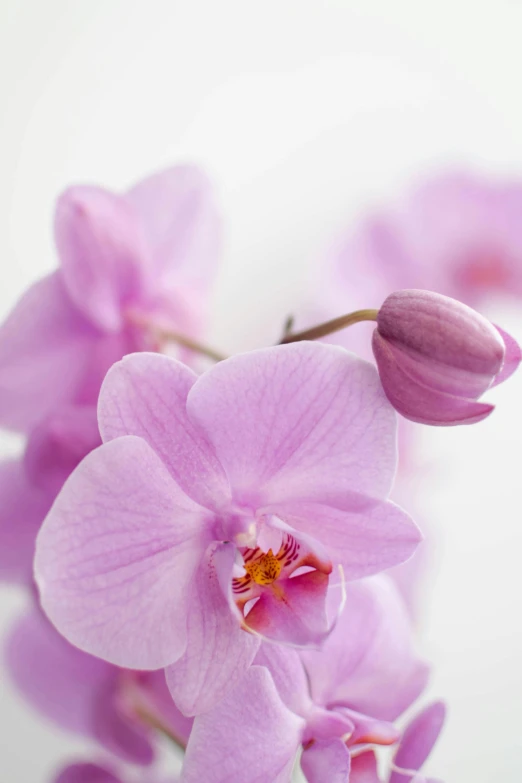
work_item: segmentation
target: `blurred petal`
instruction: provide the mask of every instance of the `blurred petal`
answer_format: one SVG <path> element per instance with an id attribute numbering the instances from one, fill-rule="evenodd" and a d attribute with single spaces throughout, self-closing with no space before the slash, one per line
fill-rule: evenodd
<path id="1" fill-rule="evenodd" d="M 351 762 L 350 783 L 382 783 L 377 773 L 377 761 L 374 751 L 367 751 L 356 755 L 352 755 Z"/>
<path id="2" fill-rule="evenodd" d="M 390 502 L 384 502 L 354 492 L 346 494 L 343 505 L 339 496 L 337 508 L 312 502 L 296 502 L 280 503 L 266 511 L 276 514 L 290 526 L 320 541 L 334 563 L 342 563 L 344 571 L 344 576 L 348 581 L 379 572 L 408 559 L 416 549 L 422 537 L 416 525 L 402 509 Z"/>
<path id="3" fill-rule="evenodd" d="M 112 772 L 105 768 L 93 763 L 76 763 L 68 766 L 61 771 L 55 779 L 53 783 L 122 783 L 120 778 L 115 776 Z"/>
<path id="4" fill-rule="evenodd" d="M 428 706 L 413 719 L 407 727 L 404 733 L 398 750 L 394 759 L 395 766 L 410 771 L 410 774 L 402 774 L 398 771 L 392 771 L 389 783 L 411 783 L 411 771 L 419 771 L 430 753 L 440 734 L 445 719 L 446 709 L 443 702 L 435 702 Z"/>
<path id="5" fill-rule="evenodd" d="M 228 476 L 237 502 L 254 507 L 290 498 L 323 500 L 351 490 L 380 497 L 389 493 L 395 468 L 395 417 L 383 394 L 375 369 L 370 365 L 334 346 L 304 342 L 258 350 L 235 356 L 218 364 L 198 379 L 189 393 L 187 403 L 188 414 L 205 432 Z"/>
<path id="6" fill-rule="evenodd" d="M 35 564 L 35 571 L 44 609 L 52 621 L 67 639 L 82 649 L 118 665 L 139 669 L 160 668 L 178 659 L 186 648 L 186 621 L 190 589 L 195 569 L 208 543 L 207 514 L 181 491 L 157 456 L 143 440 L 133 437 L 123 437 L 105 444 L 89 454 L 65 484 L 39 534 Z"/>
<path id="7" fill-rule="evenodd" d="M 514 338 L 498 326 L 496 324 L 495 327 L 500 334 L 505 346 L 505 354 L 503 366 L 491 385 L 493 387 L 502 383 L 510 377 L 518 368 L 522 359 L 522 350 Z"/>
<path id="8" fill-rule="evenodd" d="M 221 248 L 221 226 L 210 181 L 198 167 L 185 165 L 170 168 L 153 175 L 139 183 L 129 191 L 125 197 L 139 215 L 151 253 L 155 274 L 161 278 L 163 286 L 172 292 L 181 287 L 184 294 L 193 291 L 204 294 L 213 283 Z"/>
<path id="9" fill-rule="evenodd" d="M 90 352 L 93 341 L 97 339 L 96 331 L 87 323 L 71 302 L 65 290 L 60 273 L 54 273 L 36 283 L 25 293 L 0 329 L 0 426 L 27 431 L 50 412 L 73 395 L 82 377 L 85 363 L 85 355 Z"/>
<path id="10" fill-rule="evenodd" d="M 211 446 L 203 435 L 187 416 L 186 409 L 187 394 L 198 378 L 188 367 L 168 357 L 150 353 L 130 355 L 112 367 L 108 373 L 101 389 L 98 410 L 99 425 L 103 440 L 107 441 L 123 435 L 136 435 L 146 440 L 164 462 L 177 482 L 188 495 L 197 501 L 212 508 L 221 499 L 228 496 L 228 482 Z"/>
<path id="11" fill-rule="evenodd" d="M 42 523 L 52 504 L 53 496 L 43 492 L 28 481 L 23 464 L 19 459 L 0 463 L 0 582 L 18 583 L 24 585 L 31 585 L 33 577 L 33 563 L 36 537 Z"/>
<path id="12" fill-rule="evenodd" d="M 30 479 L 34 485 L 56 494 L 72 471 L 87 454 L 101 443 L 94 406 L 72 406 L 65 406 L 40 423 L 32 432 L 24 456 L 24 466 Z"/>
<path id="13" fill-rule="evenodd" d="M 330 741 L 315 742 L 303 752 L 301 759 L 301 766 L 308 783 L 347 783 L 350 778 L 350 755 L 348 749 L 341 739 L 328 740 Z"/>
<path id="14" fill-rule="evenodd" d="M 393 407 L 406 418 L 421 423 L 441 426 L 446 425 L 469 424 L 478 422 L 488 416 L 492 411 L 494 406 L 465 399 L 436 391 L 420 384 L 407 374 L 398 364 L 392 347 L 374 330 L 372 345 L 384 390 Z"/>
<path id="15" fill-rule="evenodd" d="M 300 654 L 310 678 L 312 696 L 317 704 L 342 704 L 378 720 L 393 721 L 416 699 L 426 685 L 429 667 L 416 655 L 412 628 L 407 610 L 392 580 L 384 574 L 346 585 L 346 604 L 334 631 L 325 641 L 321 651 L 302 650 Z"/>
<path id="16" fill-rule="evenodd" d="M 197 572 L 187 627 L 187 648 L 184 654 L 177 662 L 166 669 L 167 683 L 177 707 L 186 715 L 194 715 L 211 710 L 238 681 L 250 666 L 260 644 L 259 640 L 242 629 L 236 616 L 232 612 L 220 585 L 211 548 Z M 229 568 L 228 572 L 231 577 L 234 554 L 232 546 L 228 553 Z"/>
<path id="17" fill-rule="evenodd" d="M 238 684 L 215 709 L 196 718 L 187 748 L 181 779 L 182 783 L 256 783 L 263 781 L 274 783 L 289 783 L 296 753 L 299 746 L 304 721 L 291 712 L 281 701 L 269 672 L 265 667 L 252 666 Z"/>
<path id="18" fill-rule="evenodd" d="M 125 305 L 130 305 L 142 294 L 143 282 L 143 238 L 138 229 L 133 212 L 124 199 L 98 187 L 76 186 L 64 192 L 57 203 L 55 221 L 55 236 L 65 284 L 71 298 L 80 312 L 96 326 L 109 332 L 119 330 L 123 322 L 122 310 Z"/>

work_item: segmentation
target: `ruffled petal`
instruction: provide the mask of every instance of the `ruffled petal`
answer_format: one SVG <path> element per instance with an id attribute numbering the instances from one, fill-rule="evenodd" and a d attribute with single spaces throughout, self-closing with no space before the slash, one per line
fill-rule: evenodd
<path id="1" fill-rule="evenodd" d="M 150 353 L 131 354 L 113 366 L 107 375 L 101 389 L 98 410 L 99 425 L 103 440 L 108 441 L 123 435 L 137 435 L 144 439 L 161 458 L 177 482 L 188 495 L 198 502 L 211 508 L 218 506 L 229 496 L 228 483 L 224 473 L 209 442 L 188 417 L 186 411 L 186 397 L 198 377 L 182 363 L 168 357 Z"/>
<path id="2" fill-rule="evenodd" d="M 508 379 L 518 368 L 522 359 L 522 350 L 514 338 L 498 326 L 496 324 L 495 327 L 499 333 L 504 343 L 505 349 L 505 354 L 503 366 L 495 378 L 491 386 L 492 387 L 496 386 Z"/>
<path id="3" fill-rule="evenodd" d="M 473 401 L 434 390 L 417 382 L 400 367 L 390 346 L 375 329 L 373 335 L 372 346 L 385 393 L 395 409 L 408 419 L 421 423 L 442 426 L 475 423 L 487 417 L 493 410 L 494 406 Z"/>
<path id="4" fill-rule="evenodd" d="M 303 752 L 301 759 L 301 766 L 308 783 L 348 783 L 350 776 L 350 753 L 340 738 L 326 741 L 315 742 Z"/>
<path id="5" fill-rule="evenodd" d="M 187 648 L 184 654 L 177 662 L 166 669 L 167 683 L 177 707 L 186 715 L 190 716 L 209 711 L 234 687 L 250 665 L 259 647 L 260 641 L 242 629 L 221 588 L 216 569 L 225 565 L 222 559 L 217 565 L 214 560 L 212 547 L 197 573 L 187 626 Z M 235 550 L 231 546 L 227 554 L 229 579 L 231 575 Z"/>
<path id="6" fill-rule="evenodd" d="M 304 342 L 259 350 L 235 356 L 218 364 L 198 379 L 188 394 L 187 407 L 189 417 L 205 432 L 228 476 L 237 502 L 252 507 L 293 498 L 323 500 L 351 490 L 383 497 L 389 493 L 395 468 L 395 415 L 385 399 L 374 367 L 337 347 Z"/>
<path id="7" fill-rule="evenodd" d="M 108 332 L 118 331 L 123 326 L 123 310 L 142 298 L 144 294 L 144 256 L 143 238 L 137 225 L 133 211 L 123 198 L 98 187 L 86 186 L 75 186 L 64 192 L 57 203 L 55 221 L 55 237 L 65 284 L 71 298 L 80 312 L 97 327 Z"/>
<path id="8" fill-rule="evenodd" d="M 33 565 L 36 537 L 42 523 L 52 504 L 53 496 L 32 485 L 28 480 L 23 464 L 20 460 L 11 460 L 0 463 L 0 582 L 17 583 L 24 585 L 31 585 L 33 577 Z"/>
<path id="9" fill-rule="evenodd" d="M 82 378 L 85 365 L 85 356 L 90 353 L 93 341 L 98 340 L 98 335 L 73 305 L 66 293 L 60 273 L 54 273 L 36 283 L 25 293 L 0 329 L 0 426 L 26 432 L 52 411 L 73 397 Z"/>
<path id="10" fill-rule="evenodd" d="M 345 580 L 351 580 L 374 574 L 405 561 L 413 554 L 422 538 L 420 531 L 407 514 L 392 502 L 376 500 L 353 492 L 338 500 L 338 508 L 312 502 L 284 502 L 264 510 L 268 513 L 274 513 L 292 527 L 321 542 L 333 563 L 342 563 Z"/>
<path id="11" fill-rule="evenodd" d="M 196 718 L 187 748 L 181 779 L 182 783 L 259 783 L 266 781 L 273 783 L 289 783 L 296 753 L 299 746 L 304 722 L 287 708 L 281 700 L 268 670 L 264 667 L 252 666 L 239 683 L 216 708 Z"/>
<path id="12" fill-rule="evenodd" d="M 186 644 L 186 620 L 190 605 L 190 588 L 196 568 L 209 542 L 207 513 L 184 495 L 152 449 L 138 437 L 123 437 L 102 446 L 89 454 L 65 484 L 38 536 L 35 569 L 43 607 L 51 620 L 67 639 L 82 649 L 118 665 L 138 669 L 162 668 L 183 655 Z"/>

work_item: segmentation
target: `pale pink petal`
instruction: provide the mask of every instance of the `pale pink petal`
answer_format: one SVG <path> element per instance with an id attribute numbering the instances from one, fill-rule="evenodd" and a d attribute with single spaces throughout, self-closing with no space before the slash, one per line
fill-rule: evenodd
<path id="1" fill-rule="evenodd" d="M 227 599 L 222 591 L 216 570 L 218 564 L 214 562 L 214 551 L 212 546 L 197 573 L 187 625 L 187 648 L 183 656 L 166 670 L 167 683 L 177 707 L 187 716 L 196 715 L 210 710 L 235 686 L 252 662 L 260 644 L 259 640 L 241 628 L 236 615 L 232 613 Z M 233 547 L 228 547 L 228 578 L 231 578 L 234 555 Z M 219 567 L 224 566 L 221 559 Z"/>
<path id="2" fill-rule="evenodd" d="M 187 748 L 181 779 L 182 783 L 264 783 L 289 783 L 296 753 L 299 746 L 304 722 L 288 709 L 281 700 L 268 670 L 264 667 L 252 666 L 237 685 L 216 708 L 196 718 Z"/>
<path id="3" fill-rule="evenodd" d="M 143 296 L 144 239 L 138 227 L 133 211 L 123 198 L 98 187 L 86 186 L 75 186 L 64 192 L 57 203 L 55 221 L 55 237 L 65 284 L 71 298 L 80 312 L 96 326 L 110 332 L 122 329 L 124 308 L 131 306 Z"/>
<path id="4" fill-rule="evenodd" d="M 131 354 L 113 366 L 107 375 L 101 389 L 98 410 L 99 425 L 103 440 L 107 441 L 123 435 L 136 435 L 142 437 L 155 450 L 183 490 L 197 502 L 213 507 L 229 495 L 228 482 L 211 446 L 203 434 L 191 421 L 187 415 L 185 406 L 187 395 L 198 377 L 185 365 L 169 357 L 151 353 Z"/>
<path id="5" fill-rule="evenodd" d="M 48 491 L 57 493 L 72 471 L 87 454 L 101 443 L 96 416 L 96 408 L 92 406 L 78 406 L 71 405 L 63 407 L 46 418 L 32 432 L 24 456 L 24 464 L 28 477 L 34 485 Z"/>
<path id="6" fill-rule="evenodd" d="M 303 752 L 301 759 L 301 766 L 308 783 L 347 783 L 350 778 L 350 755 L 346 746 L 341 739 L 333 739 L 328 741 L 315 742 Z"/>
<path id="7" fill-rule="evenodd" d="M 446 710 L 444 702 L 435 702 L 424 709 L 410 722 L 404 733 L 394 761 L 395 766 L 407 770 L 420 770 L 431 751 L 438 738 L 445 720 Z M 393 770 L 389 783 L 410 783 L 411 775 L 401 773 Z"/>
<path id="8" fill-rule="evenodd" d="M 408 419 L 421 423 L 441 426 L 446 425 L 468 424 L 475 423 L 487 417 L 492 411 L 494 406 L 436 391 L 417 382 L 399 366 L 391 346 L 375 330 L 373 334 L 372 346 L 385 393 L 396 410 Z"/>
<path id="9" fill-rule="evenodd" d="M 367 751 L 356 755 L 352 755 L 351 764 L 350 783 L 382 783 L 377 771 L 377 761 L 374 751 Z"/>
<path id="10" fill-rule="evenodd" d="M 326 500 L 330 496 L 351 490 L 383 497 L 390 491 L 395 465 L 395 415 L 385 398 L 374 367 L 335 346 L 303 342 L 254 351 L 223 361 L 199 378 L 188 395 L 187 408 L 190 418 L 201 426 L 213 445 L 233 488 L 236 500 L 244 505 L 255 506 L 290 498 Z"/>
<path id="11" fill-rule="evenodd" d="M 132 682 L 133 692 L 138 694 L 138 703 L 143 704 L 147 712 L 157 716 L 164 725 L 168 727 L 169 732 L 176 740 L 180 746 L 185 747 L 189 738 L 194 720 L 183 715 L 174 703 L 167 684 L 164 670 L 145 672 L 131 672 L 131 683 L 127 683 L 128 687 Z"/>
<path id="12" fill-rule="evenodd" d="M 379 572 L 408 559 L 416 549 L 422 537 L 416 525 L 404 511 L 391 502 L 381 501 L 349 491 L 344 498 L 338 497 L 338 508 L 312 502 L 283 502 L 264 510 L 268 513 L 274 513 L 292 527 L 321 542 L 333 563 L 342 563 L 345 580 L 352 580 Z"/>
<path id="13" fill-rule="evenodd" d="M 265 642 L 261 645 L 253 663 L 268 668 L 274 681 L 278 693 L 282 700 L 291 711 L 299 715 L 306 715 L 313 706 L 309 693 L 309 687 L 306 672 L 297 650 L 285 645 L 279 645 Z"/>
<path id="14" fill-rule="evenodd" d="M 93 763 L 82 762 L 69 765 L 61 771 L 54 780 L 54 783 L 122 783 L 121 779 L 117 777 L 108 769 Z"/>
<path id="15" fill-rule="evenodd" d="M 427 682 L 428 668 L 416 653 L 410 619 L 406 608 L 392 580 L 383 574 L 348 584 L 346 588 L 346 604 L 334 632 L 326 640 L 321 651 L 302 650 L 300 654 L 310 677 L 312 695 L 316 703 L 325 705 L 333 703 L 342 704 L 377 719 L 391 721 L 398 717 L 420 694 Z"/>
<path id="16" fill-rule="evenodd" d="M 78 647 L 118 665 L 139 669 L 153 669 L 168 665 L 183 654 L 186 644 L 186 621 L 191 583 L 198 563 L 209 542 L 208 514 L 190 500 L 178 487 L 159 458 L 142 439 L 129 436 L 105 444 L 89 454 L 65 484 L 38 536 L 35 571 L 44 610 L 63 635 Z"/>
<path id="17" fill-rule="evenodd" d="M 53 496 L 36 487 L 29 482 L 21 460 L 11 460 L 0 463 L 0 582 L 18 583 L 24 585 L 31 585 L 33 576 L 33 563 L 36 537 L 42 523 L 52 504 Z"/>
<path id="18" fill-rule="evenodd" d="M 97 333 L 76 309 L 67 296 L 60 273 L 54 273 L 33 285 L 22 297 L 10 315 L 0 328 L 0 426 L 26 431 L 62 403 L 73 396 L 83 375 L 86 354 L 91 351 L 93 341 L 98 339 Z"/>
<path id="19" fill-rule="evenodd" d="M 213 282 L 221 249 L 221 225 L 211 185 L 205 174 L 195 166 L 184 165 L 170 168 L 148 177 L 130 190 L 125 197 L 132 206 L 140 219 L 151 255 L 154 273 L 161 282 L 162 287 L 172 292 L 181 289 L 184 295 L 194 292 L 199 294 L 207 292 Z"/>
<path id="20" fill-rule="evenodd" d="M 492 387 L 504 382 L 517 370 L 522 360 L 522 352 L 520 347 L 514 338 L 496 324 L 495 327 L 500 334 L 505 346 L 505 354 L 503 366 L 493 382 Z"/>

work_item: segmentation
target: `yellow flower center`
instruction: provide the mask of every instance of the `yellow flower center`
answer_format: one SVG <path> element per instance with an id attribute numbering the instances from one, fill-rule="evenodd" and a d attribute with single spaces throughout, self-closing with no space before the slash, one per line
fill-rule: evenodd
<path id="1" fill-rule="evenodd" d="M 274 555 L 271 548 L 267 553 L 263 554 L 258 559 L 244 563 L 245 572 L 259 585 L 271 585 L 279 576 L 282 569 L 282 564 Z"/>

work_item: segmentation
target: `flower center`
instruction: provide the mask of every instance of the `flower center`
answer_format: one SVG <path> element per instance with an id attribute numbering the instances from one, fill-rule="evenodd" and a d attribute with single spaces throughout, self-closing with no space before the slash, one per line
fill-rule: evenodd
<path id="1" fill-rule="evenodd" d="M 273 553 L 271 548 L 268 552 L 253 560 L 244 563 L 244 569 L 254 582 L 260 585 L 271 585 L 279 576 L 282 569 L 282 564 Z"/>

